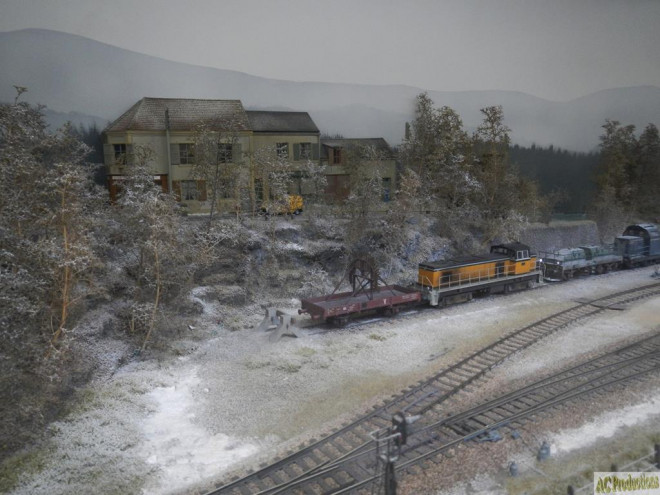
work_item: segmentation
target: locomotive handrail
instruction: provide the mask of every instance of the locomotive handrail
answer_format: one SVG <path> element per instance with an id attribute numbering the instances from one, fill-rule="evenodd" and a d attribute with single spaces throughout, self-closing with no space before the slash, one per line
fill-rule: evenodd
<path id="1" fill-rule="evenodd" d="M 500 268 L 490 269 L 480 270 L 476 272 L 465 274 L 450 275 L 448 281 L 440 281 L 437 288 L 447 288 L 458 287 L 484 281 L 495 279 L 512 277 L 517 275 L 514 267 L 509 267 L 505 269 Z M 429 284 L 429 287 L 434 287 L 426 276 L 422 277 L 427 280 Z M 535 270 L 538 270 L 539 262 L 535 262 Z"/>

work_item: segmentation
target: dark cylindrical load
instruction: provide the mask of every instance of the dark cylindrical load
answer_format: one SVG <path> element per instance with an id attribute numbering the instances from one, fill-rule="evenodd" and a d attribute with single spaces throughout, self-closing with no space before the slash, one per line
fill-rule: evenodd
<path id="1" fill-rule="evenodd" d="M 656 225 L 652 224 L 634 224 L 636 225 L 631 225 L 626 228 L 623 234 L 625 236 L 634 236 L 641 237 L 643 240 L 645 250 L 647 250 L 646 256 L 652 256 L 660 254 L 660 231 Z"/>

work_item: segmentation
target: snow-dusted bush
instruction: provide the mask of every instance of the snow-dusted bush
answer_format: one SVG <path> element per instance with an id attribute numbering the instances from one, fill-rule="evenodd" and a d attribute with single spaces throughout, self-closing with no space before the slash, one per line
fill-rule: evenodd
<path id="1" fill-rule="evenodd" d="M 59 394 L 64 390 L 76 364 L 70 352 L 68 336 L 72 331 L 85 301 L 99 286 L 95 284 L 97 240 L 93 234 L 97 220 L 97 202 L 90 170 L 83 161 L 89 149 L 75 137 L 67 126 L 52 134 L 48 133 L 41 108 L 35 108 L 23 102 L 10 105 L 0 105 L 0 308 L 0 395 L 4 398 L 0 403 L 0 442 L 2 454 L 9 453 L 38 431 L 40 426 L 59 410 Z"/>

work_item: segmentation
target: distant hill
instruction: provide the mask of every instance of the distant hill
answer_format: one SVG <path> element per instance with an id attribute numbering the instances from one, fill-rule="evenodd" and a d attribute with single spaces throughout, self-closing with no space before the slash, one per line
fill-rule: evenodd
<path id="1" fill-rule="evenodd" d="M 225 99 L 240 99 L 248 109 L 283 109 L 308 111 L 322 132 L 350 137 L 385 137 L 392 146 L 399 144 L 403 136 L 405 122 L 413 119 L 414 97 L 424 89 L 398 85 L 362 85 L 274 80 L 234 71 L 195 66 L 166 60 L 115 47 L 79 36 L 47 30 L 29 29 L 0 33 L 0 101 L 14 101 L 14 85 L 28 86 L 29 90 L 21 100 L 46 105 L 53 112 L 74 112 L 103 123 L 113 120 L 143 96 Z M 660 125 L 660 87 L 632 87 L 602 91 L 567 102 L 553 102 L 522 93 L 509 91 L 427 92 L 438 106 L 450 106 L 459 113 L 468 129 L 475 128 L 481 119 L 479 108 L 498 104 L 503 106 L 506 122 L 512 130 L 513 141 L 519 144 L 553 145 L 572 150 L 590 150 L 597 146 L 602 124 L 607 117 L 642 128 L 651 121 Z"/>
<path id="2" fill-rule="evenodd" d="M 46 121 L 49 125 L 49 129 L 54 130 L 59 128 L 68 122 L 73 123 L 76 127 L 80 125 L 89 128 L 95 125 L 97 129 L 102 130 L 109 124 L 110 120 L 97 117 L 76 112 L 57 112 L 46 107 L 44 114 Z"/>

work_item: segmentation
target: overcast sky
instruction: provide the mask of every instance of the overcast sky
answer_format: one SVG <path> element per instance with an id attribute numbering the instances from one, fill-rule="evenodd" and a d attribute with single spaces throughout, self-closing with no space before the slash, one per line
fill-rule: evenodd
<path id="1" fill-rule="evenodd" d="M 289 80 L 383 84 L 405 84 L 431 90 L 516 90 L 553 100 L 567 100 L 607 88 L 642 85 L 660 86 L 660 0 L 187 0 L 0 0 L 0 32 L 28 28 L 45 28 L 77 34 L 120 47 L 181 62 L 240 71 L 259 76 Z"/>

